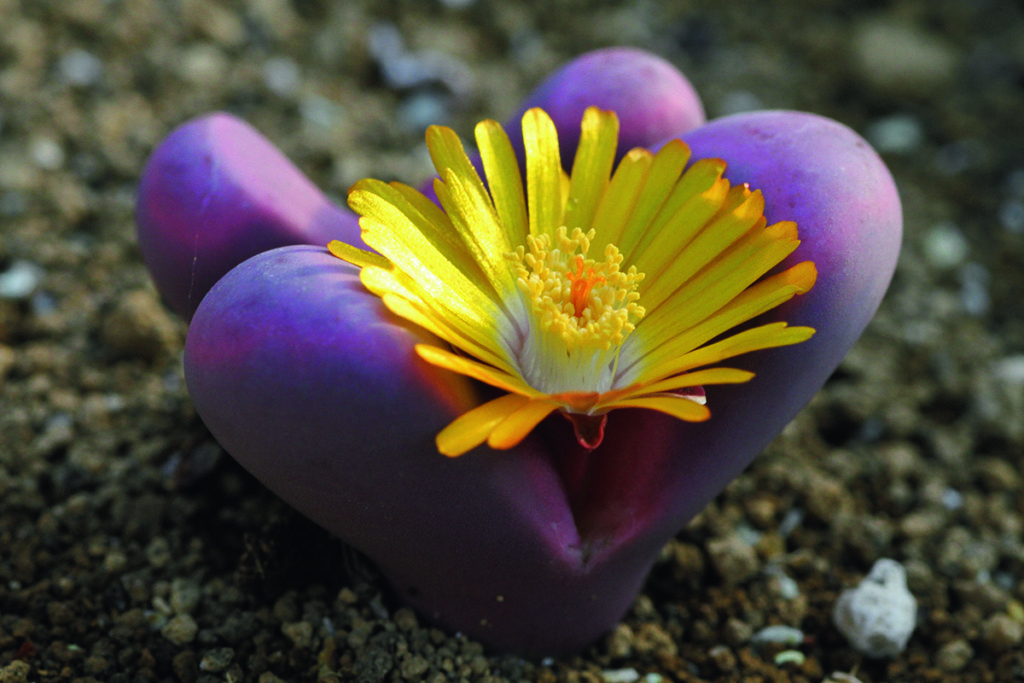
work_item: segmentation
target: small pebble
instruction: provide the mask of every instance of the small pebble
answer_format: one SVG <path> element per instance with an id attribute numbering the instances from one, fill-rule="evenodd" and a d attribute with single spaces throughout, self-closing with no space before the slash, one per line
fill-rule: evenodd
<path id="1" fill-rule="evenodd" d="M 127 565 L 127 557 L 121 550 L 112 550 L 104 557 L 104 567 L 107 572 L 111 574 L 116 574 L 124 570 Z"/>
<path id="2" fill-rule="evenodd" d="M 624 623 L 619 623 L 608 635 L 606 639 L 605 644 L 610 656 L 617 659 L 622 659 L 631 655 L 633 650 L 633 645 L 634 635 L 630 626 Z"/>
<path id="3" fill-rule="evenodd" d="M 778 530 L 779 535 L 784 538 L 800 527 L 803 522 L 805 514 L 801 509 L 794 508 L 787 511 L 779 525 Z"/>
<path id="4" fill-rule="evenodd" d="M 103 320 L 101 333 L 103 340 L 112 351 L 121 356 L 146 360 L 153 360 L 162 355 L 168 354 L 177 346 L 177 335 L 176 326 L 151 293 L 143 289 L 127 294 L 118 301 L 114 308 Z"/>
<path id="5" fill-rule="evenodd" d="M 292 59 L 285 57 L 274 57 L 267 60 L 263 66 L 263 83 L 272 92 L 280 97 L 289 98 L 297 94 L 300 84 L 300 71 L 298 66 Z"/>
<path id="6" fill-rule="evenodd" d="M 400 666 L 400 672 L 403 679 L 410 680 L 418 680 L 430 667 L 430 662 L 424 657 L 420 655 L 414 655 L 404 660 Z"/>
<path id="7" fill-rule="evenodd" d="M 184 79 L 194 86 L 203 87 L 210 87 L 222 81 L 229 67 L 225 53 L 215 46 L 208 44 L 199 44 L 184 51 L 178 66 Z"/>
<path id="8" fill-rule="evenodd" d="M 915 116 L 904 114 L 897 114 L 873 121 L 865 132 L 865 136 L 868 140 L 879 152 L 906 155 L 916 152 L 920 147 L 924 139 L 924 133 L 920 122 Z"/>
<path id="9" fill-rule="evenodd" d="M 942 222 L 932 227 L 925 236 L 924 248 L 925 256 L 934 267 L 945 269 L 957 266 L 963 263 L 968 256 L 970 247 L 967 241 L 958 227 L 950 222 Z"/>
<path id="10" fill-rule="evenodd" d="M 29 674 L 31 671 L 31 665 L 24 661 L 16 660 L 0 669 L 0 683 L 27 683 L 29 680 Z"/>
<path id="11" fill-rule="evenodd" d="M 775 666 L 782 666 L 786 664 L 795 664 L 799 666 L 803 665 L 806 660 L 806 656 L 801 652 L 797 650 L 786 650 L 777 654 L 774 659 Z"/>
<path id="12" fill-rule="evenodd" d="M 668 546 L 672 563 L 671 567 L 674 580 L 680 582 L 697 580 L 703 572 L 705 564 L 703 555 L 699 547 L 693 544 L 674 541 Z"/>
<path id="13" fill-rule="evenodd" d="M 735 670 L 737 662 L 735 656 L 729 647 L 723 645 L 719 645 L 712 648 L 708 653 L 709 656 L 717 668 L 722 673 L 728 673 Z"/>
<path id="14" fill-rule="evenodd" d="M 303 648 L 309 648 L 313 642 L 313 627 L 309 622 L 301 621 L 283 624 L 281 628 L 282 632 L 296 647 Z"/>
<path id="15" fill-rule="evenodd" d="M 1024 638 L 1024 630 L 1019 622 L 1015 621 L 1006 614 L 995 614 L 983 623 L 981 641 L 988 650 L 995 653 L 1007 652 L 1020 644 Z"/>
<path id="16" fill-rule="evenodd" d="M 59 170 L 64 164 L 65 160 L 65 154 L 63 149 L 54 139 L 47 137 L 38 137 L 31 142 L 29 149 L 29 154 L 35 164 L 40 168 L 49 171 Z"/>
<path id="17" fill-rule="evenodd" d="M 941 501 L 944 508 L 950 511 L 960 510 L 963 506 L 963 497 L 961 493 L 954 489 L 948 487 L 944 489 L 943 488 Z"/>
<path id="18" fill-rule="evenodd" d="M 974 655 L 974 651 L 968 642 L 963 639 L 957 639 L 942 646 L 936 654 L 935 663 L 940 669 L 948 673 L 953 673 L 961 671 L 971 660 Z"/>
<path id="19" fill-rule="evenodd" d="M 764 530 L 770 528 L 774 523 L 777 510 L 777 505 L 771 498 L 759 497 L 750 500 L 745 503 L 745 508 L 748 517 L 753 525 L 759 529 Z"/>
<path id="20" fill-rule="evenodd" d="M 58 70 L 64 81 L 71 85 L 84 88 L 93 86 L 99 83 L 103 76 L 104 68 L 102 61 L 89 52 L 75 47 L 62 56 L 58 64 Z"/>
<path id="21" fill-rule="evenodd" d="M 941 573 L 951 577 L 974 577 L 980 572 L 990 572 L 997 567 L 999 559 L 999 550 L 990 542 L 978 538 L 965 528 L 959 526 L 949 529 L 941 543 L 935 565 Z"/>
<path id="22" fill-rule="evenodd" d="M 909 538 L 924 538 L 940 531 L 947 525 L 947 516 L 942 510 L 931 508 L 914 512 L 907 515 L 900 520 L 899 531 Z"/>
<path id="23" fill-rule="evenodd" d="M 148 561 L 151 566 L 157 568 L 163 567 L 172 559 L 169 545 L 167 539 L 160 537 L 156 537 L 149 542 L 145 553 Z"/>
<path id="24" fill-rule="evenodd" d="M 796 581 L 787 575 L 781 568 L 776 565 L 771 565 L 766 572 L 771 578 L 770 586 L 776 596 L 786 600 L 793 600 L 800 596 L 800 591 L 799 586 Z"/>
<path id="25" fill-rule="evenodd" d="M 833 614 L 833 621 L 838 629 L 857 650 L 872 658 L 894 657 L 903 651 L 916 625 L 916 600 L 907 589 L 906 573 L 902 565 L 891 559 L 880 559 L 875 564 L 868 575 L 856 588 L 843 591 L 836 604 Z"/>
<path id="26" fill-rule="evenodd" d="M 724 628 L 723 635 L 727 643 L 735 647 L 742 646 L 751 640 L 753 633 L 752 627 L 746 622 L 734 617 L 730 617 L 727 621 Z"/>
<path id="27" fill-rule="evenodd" d="M 652 654 L 659 658 L 663 657 L 670 658 L 675 657 L 678 652 L 677 646 L 670 635 L 659 625 L 655 623 L 645 623 L 637 629 L 633 643 L 634 651 L 640 655 Z"/>
<path id="28" fill-rule="evenodd" d="M 338 594 L 338 600 L 347 605 L 354 605 L 358 603 L 359 599 L 355 592 L 347 587 L 343 587 Z"/>
<path id="29" fill-rule="evenodd" d="M 601 671 L 601 675 L 606 683 L 633 683 L 639 680 L 640 676 L 636 669 L 630 668 L 623 668 L 625 669 L 607 670 Z"/>
<path id="30" fill-rule="evenodd" d="M 977 473 L 983 485 L 991 491 L 1006 492 L 1017 490 L 1020 486 L 1020 477 L 1013 465 L 1002 459 L 993 457 L 982 460 L 977 467 Z"/>
<path id="31" fill-rule="evenodd" d="M 174 644 L 179 646 L 187 644 L 193 641 L 198 630 L 197 624 L 191 615 L 187 614 L 179 614 L 168 621 L 161 631 L 162 636 Z"/>
<path id="32" fill-rule="evenodd" d="M 201 592 L 199 586 L 194 582 L 186 579 L 176 578 L 171 582 L 171 590 L 170 605 L 175 614 L 189 613 L 193 612 L 197 606 L 201 598 Z"/>
<path id="33" fill-rule="evenodd" d="M 992 374 L 998 379 L 1009 384 L 1024 385 L 1024 355 L 1015 355 L 1005 357 L 992 364 Z"/>
<path id="34" fill-rule="evenodd" d="M 763 628 L 752 636 L 751 641 L 754 645 L 773 644 L 780 644 L 788 646 L 795 646 L 803 643 L 805 636 L 801 630 L 793 627 L 782 625 L 774 625 Z"/>
<path id="35" fill-rule="evenodd" d="M 203 657 L 199 665 L 200 670 L 215 673 L 222 671 L 230 665 L 234 657 L 235 651 L 231 648 L 223 647 L 213 649 L 207 652 Z"/>
<path id="36" fill-rule="evenodd" d="M 734 534 L 727 537 L 713 540 L 708 543 L 707 550 L 714 566 L 725 582 L 734 585 L 742 583 L 756 575 L 760 568 L 760 561 L 753 546 L 743 541 L 739 536 Z"/>
<path id="37" fill-rule="evenodd" d="M 834 672 L 822 683 L 861 683 L 861 680 L 851 674 L 843 672 Z"/>
<path id="38" fill-rule="evenodd" d="M 0 298 L 16 300 L 24 300 L 32 294 L 42 281 L 45 275 L 45 271 L 33 263 L 27 261 L 19 260 L 12 263 L 8 269 L 0 274 Z"/>

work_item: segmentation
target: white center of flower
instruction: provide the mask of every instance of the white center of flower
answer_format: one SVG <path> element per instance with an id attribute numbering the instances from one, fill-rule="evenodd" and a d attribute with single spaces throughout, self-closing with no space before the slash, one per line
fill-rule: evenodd
<path id="1" fill-rule="evenodd" d="M 638 303 L 637 286 L 644 276 L 633 265 L 626 271 L 619 270 L 623 257 L 615 245 L 606 245 L 603 261 L 596 261 L 587 257 L 594 231 L 584 232 L 576 227 L 570 235 L 565 227 L 560 227 L 554 240 L 547 235 L 527 237 L 527 245 L 506 256 L 515 264 L 519 288 L 526 298 L 531 315 L 529 329 L 517 354 L 523 378 L 537 390 L 551 394 L 566 392 L 603 392 L 612 388 L 619 349 L 645 311 Z"/>

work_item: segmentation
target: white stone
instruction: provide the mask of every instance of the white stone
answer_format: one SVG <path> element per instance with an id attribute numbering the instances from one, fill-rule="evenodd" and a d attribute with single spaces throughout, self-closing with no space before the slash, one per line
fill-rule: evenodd
<path id="1" fill-rule="evenodd" d="M 751 640 L 754 645 L 758 645 L 770 643 L 775 644 L 780 644 L 792 647 L 799 645 L 804 641 L 805 635 L 801 630 L 793 627 L 782 625 L 774 625 L 763 628 L 753 635 Z"/>
<path id="2" fill-rule="evenodd" d="M 963 264 L 969 255 L 970 245 L 958 227 L 950 222 L 942 222 L 933 226 L 925 236 L 924 247 L 925 256 L 932 265 L 941 268 L 951 268 Z"/>
<path id="3" fill-rule="evenodd" d="M 299 67 L 294 60 L 287 57 L 272 57 L 263 64 L 263 79 L 265 86 L 278 96 L 286 98 L 295 96 L 299 90 L 301 82 L 301 75 Z"/>
<path id="4" fill-rule="evenodd" d="M 897 114 L 873 121 L 865 132 L 865 136 L 878 151 L 883 153 L 904 154 L 908 155 L 918 151 L 925 137 L 922 125 L 916 117 L 906 114 Z"/>
<path id="5" fill-rule="evenodd" d="M 903 651 L 915 627 L 917 603 L 907 587 L 905 570 L 898 562 L 888 559 L 879 559 L 875 564 L 866 578 L 854 589 L 845 590 L 838 599 L 833 614 L 833 622 L 855 649 L 872 658 L 894 657 Z"/>
<path id="6" fill-rule="evenodd" d="M 29 154 L 36 166 L 49 171 L 57 170 L 62 167 L 65 161 L 65 155 L 64 151 L 58 142 L 48 137 L 38 137 L 31 142 L 29 148 Z"/>
<path id="7" fill-rule="evenodd" d="M 84 87 L 94 86 L 102 79 L 104 70 L 103 62 L 93 54 L 78 48 L 69 51 L 61 57 L 58 68 L 63 80 L 73 86 Z"/>
<path id="8" fill-rule="evenodd" d="M 633 683 L 639 680 L 640 676 L 636 669 L 630 668 L 625 669 L 605 670 L 601 672 L 602 677 L 606 683 Z"/>
<path id="9" fill-rule="evenodd" d="M 997 379 L 1009 384 L 1024 384 L 1024 354 L 1020 355 L 1013 355 L 1005 357 L 993 363 L 993 374 Z"/>
<path id="10" fill-rule="evenodd" d="M 18 260 L 14 262 L 7 270 L 0 274 L 0 298 L 20 300 L 28 298 L 35 290 L 45 277 L 43 269 L 31 262 Z"/>

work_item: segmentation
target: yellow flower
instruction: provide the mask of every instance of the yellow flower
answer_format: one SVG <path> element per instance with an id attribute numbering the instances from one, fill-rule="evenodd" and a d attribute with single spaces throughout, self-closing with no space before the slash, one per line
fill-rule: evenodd
<path id="1" fill-rule="evenodd" d="M 483 121 L 475 131 L 487 184 L 480 179 L 453 130 L 435 126 L 426 131 L 427 144 L 440 178 L 433 185 L 442 209 L 412 187 L 369 179 L 358 182 L 349 193 L 349 206 L 360 215 L 363 238 L 376 254 L 336 241 L 328 247 L 338 257 L 362 268 L 361 280 L 393 313 L 429 330 L 452 348 L 421 344 L 415 350 L 427 362 L 509 392 L 463 414 L 436 436 L 439 451 L 455 457 L 485 442 L 495 449 L 512 448 L 555 409 L 573 421 L 579 442 L 590 449 L 599 445 L 609 410 L 646 407 L 691 422 L 709 418 L 703 385 L 747 382 L 754 374 L 740 369 L 707 366 L 739 354 L 806 341 L 815 330 L 774 322 L 723 337 L 723 333 L 809 290 L 817 277 L 814 264 L 806 261 L 767 278 L 762 277 L 800 244 L 794 222 L 766 224 L 762 194 L 723 179 L 724 161 L 701 159 L 685 169 L 691 152 L 681 140 L 672 141 L 655 154 L 641 148 L 630 151 L 611 175 L 619 133 L 616 114 L 590 107 L 583 118 L 581 139 L 570 176 L 563 172 L 554 124 L 543 110 L 531 109 L 522 120 L 526 160 L 526 189 L 509 139 L 496 121 Z"/>

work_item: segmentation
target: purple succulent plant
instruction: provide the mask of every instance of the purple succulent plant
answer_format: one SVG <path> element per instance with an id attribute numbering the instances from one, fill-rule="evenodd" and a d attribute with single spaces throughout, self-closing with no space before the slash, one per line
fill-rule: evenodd
<path id="1" fill-rule="evenodd" d="M 882 161 L 860 137 L 839 123 L 810 114 L 776 111 L 736 115 L 705 124 L 700 102 L 685 79 L 663 60 L 635 49 L 609 49 L 583 56 L 556 73 L 527 102 L 552 113 L 566 158 L 571 159 L 584 110 L 591 105 L 620 113 L 622 152 L 632 146 L 656 147 L 676 136 L 691 146 L 694 159 L 719 158 L 727 162 L 726 178 L 762 190 L 768 222 L 792 220 L 798 224 L 801 245 L 776 271 L 809 259 L 818 267 L 815 288 L 757 319 L 812 326 L 818 333 L 804 344 L 752 352 L 733 364 L 757 373 L 749 383 L 706 388 L 712 419 L 691 424 L 654 411 L 627 408 L 611 412 L 602 445 L 591 452 L 579 444 L 569 423 L 553 415 L 512 450 L 479 449 L 455 460 L 438 454 L 435 437 L 450 421 L 493 394 L 467 378 L 429 365 L 413 349 L 431 335 L 391 313 L 360 281 L 359 269 L 336 259 L 323 246 L 333 238 L 364 248 L 352 213 L 327 201 L 278 151 L 240 120 L 218 113 L 181 126 L 155 152 L 142 179 L 138 212 L 139 244 L 160 291 L 179 314 L 192 320 L 184 355 L 187 384 L 199 414 L 224 448 L 284 500 L 373 559 L 399 596 L 434 621 L 504 650 L 532 656 L 576 652 L 606 631 L 626 612 L 662 546 L 739 474 L 824 383 L 873 315 L 893 273 L 901 239 L 901 208 L 894 184 Z M 522 157 L 522 140 L 509 125 L 513 145 Z"/>

